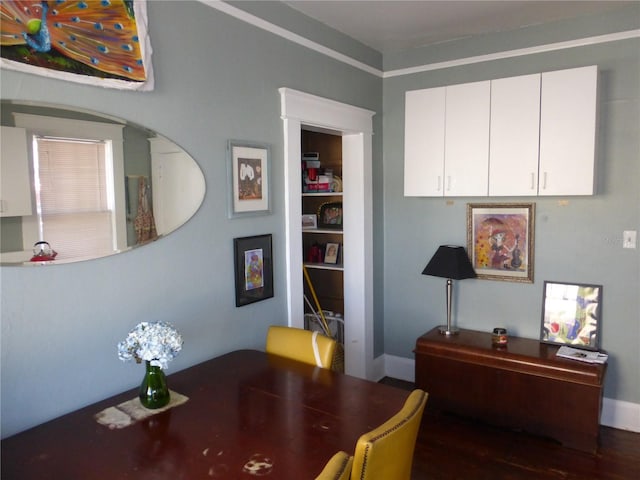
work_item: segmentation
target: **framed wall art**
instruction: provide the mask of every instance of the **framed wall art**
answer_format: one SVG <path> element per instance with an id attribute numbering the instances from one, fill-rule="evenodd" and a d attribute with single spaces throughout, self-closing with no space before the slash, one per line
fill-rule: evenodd
<path id="1" fill-rule="evenodd" d="M 273 284 L 272 234 L 234 238 L 235 278 L 236 308 L 242 306 L 269 298 L 274 297 Z"/>
<path id="2" fill-rule="evenodd" d="M 467 249 L 478 278 L 506 281 L 532 283 L 534 271 L 534 239 L 535 203 L 470 204 L 467 207 Z"/>
<path id="3" fill-rule="evenodd" d="M 543 288 L 543 297 L 540 339 L 542 342 L 563 345 L 591 350 L 598 350 L 601 326 L 602 296 L 603 289 L 602 285 L 545 281 Z"/>
<path id="4" fill-rule="evenodd" d="M 234 140 L 229 140 L 228 145 L 229 206 L 229 218 L 271 214 L 269 149 L 267 145 Z"/>

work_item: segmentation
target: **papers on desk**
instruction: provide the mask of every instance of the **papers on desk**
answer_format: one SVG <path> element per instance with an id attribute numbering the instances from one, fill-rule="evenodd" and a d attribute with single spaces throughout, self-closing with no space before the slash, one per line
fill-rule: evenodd
<path id="1" fill-rule="evenodd" d="M 584 362 L 589 363 L 595 363 L 602 364 L 606 362 L 608 358 L 607 354 L 595 351 L 588 351 L 580 349 L 570 347 L 566 346 L 561 346 L 558 351 L 556 355 L 560 357 L 567 358 Z"/>

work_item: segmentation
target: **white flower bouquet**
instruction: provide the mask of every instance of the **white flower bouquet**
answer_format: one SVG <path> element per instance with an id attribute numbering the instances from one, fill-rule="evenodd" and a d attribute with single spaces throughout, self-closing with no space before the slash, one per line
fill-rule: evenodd
<path id="1" fill-rule="evenodd" d="M 182 348 L 183 342 L 182 336 L 178 332 L 172 325 L 166 322 L 142 322 L 130 331 L 126 339 L 118 344 L 118 356 L 123 361 L 129 361 L 134 358 L 137 363 L 144 361 L 149 361 L 152 366 L 159 366 L 162 370 L 166 369 L 169 361 L 176 357 Z"/>

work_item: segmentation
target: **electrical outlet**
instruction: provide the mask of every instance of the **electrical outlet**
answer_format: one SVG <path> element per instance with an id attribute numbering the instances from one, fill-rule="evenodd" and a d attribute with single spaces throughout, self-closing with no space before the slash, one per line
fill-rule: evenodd
<path id="1" fill-rule="evenodd" d="M 624 231 L 623 234 L 623 248 L 634 249 L 636 248 L 636 242 L 637 232 L 635 231 Z"/>

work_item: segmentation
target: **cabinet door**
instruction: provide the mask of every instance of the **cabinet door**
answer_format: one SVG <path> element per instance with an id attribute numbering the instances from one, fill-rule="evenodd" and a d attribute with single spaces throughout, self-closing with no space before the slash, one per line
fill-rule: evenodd
<path id="1" fill-rule="evenodd" d="M 483 196 L 488 194 L 488 166 L 489 144 L 490 100 L 490 81 L 483 81 L 446 87 L 445 146 L 444 196 Z"/>
<path id="2" fill-rule="evenodd" d="M 597 99 L 597 65 L 581 68 L 542 73 L 541 94 L 540 161 L 539 195 L 592 195 L 594 191 L 596 115 Z"/>
<path id="3" fill-rule="evenodd" d="M 405 92 L 405 133 L 404 196 L 443 196 L 443 188 L 445 126 L 445 87 Z"/>
<path id="4" fill-rule="evenodd" d="M 491 81 L 491 111 L 490 134 L 489 175 L 489 196 L 507 196 L 538 195 L 538 165 L 540 109 L 540 74 L 534 74 L 495 80 Z"/>
<path id="5" fill-rule="evenodd" d="M 26 129 L 2 126 L 1 131 L 0 180 L 1 184 L 0 213 L 1 217 L 22 216 L 32 216 L 31 187 L 28 159 Z"/>

